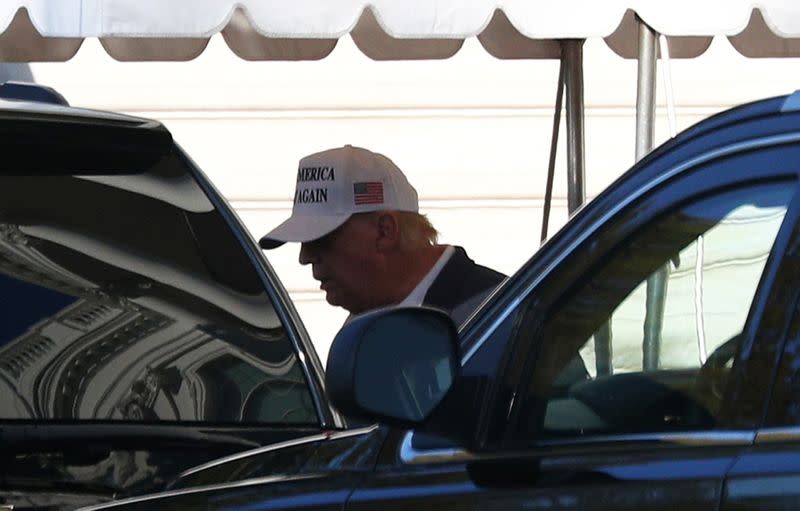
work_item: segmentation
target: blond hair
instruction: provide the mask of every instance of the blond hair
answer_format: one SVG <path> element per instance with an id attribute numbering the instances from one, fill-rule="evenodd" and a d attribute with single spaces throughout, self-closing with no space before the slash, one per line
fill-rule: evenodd
<path id="1" fill-rule="evenodd" d="M 414 212 L 397 211 L 402 242 L 404 246 L 412 247 L 417 246 L 422 243 L 429 245 L 433 245 L 437 243 L 438 239 L 438 232 L 429 220 L 426 215 Z"/>

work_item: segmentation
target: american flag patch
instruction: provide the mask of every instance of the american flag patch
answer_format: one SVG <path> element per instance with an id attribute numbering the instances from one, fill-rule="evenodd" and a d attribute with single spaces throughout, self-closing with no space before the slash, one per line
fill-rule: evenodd
<path id="1" fill-rule="evenodd" d="M 354 195 L 354 201 L 356 205 L 371 204 L 379 204 L 384 202 L 383 187 L 382 182 L 360 182 L 353 185 Z"/>

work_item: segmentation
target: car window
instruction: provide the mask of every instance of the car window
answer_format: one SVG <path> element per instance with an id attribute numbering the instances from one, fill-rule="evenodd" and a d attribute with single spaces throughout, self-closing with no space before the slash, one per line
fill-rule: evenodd
<path id="1" fill-rule="evenodd" d="M 723 192 L 692 202 L 651 222 L 616 249 L 546 316 L 533 371 L 521 409 L 521 432 L 526 442 L 579 436 L 698 430 L 725 426 L 719 421 L 727 381 L 761 276 L 794 192 L 794 186 L 776 182 Z"/>
<path id="2" fill-rule="evenodd" d="M 176 148 L 151 166 L 133 170 L 111 168 L 104 174 L 97 169 L 85 176 L 78 167 L 29 176 L 8 167 L 0 171 L 0 400 L 0 420 L 87 420 L 234 423 L 318 423 L 309 388 L 294 348 L 253 265 L 221 215 L 195 181 Z"/>

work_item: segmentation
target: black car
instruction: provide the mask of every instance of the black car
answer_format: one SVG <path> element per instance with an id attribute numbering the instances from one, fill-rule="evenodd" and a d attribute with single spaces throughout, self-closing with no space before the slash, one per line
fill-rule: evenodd
<path id="1" fill-rule="evenodd" d="M 215 459 L 268 445 L 344 429 L 346 423 L 330 408 L 324 394 L 322 367 L 288 296 L 260 250 L 225 201 L 159 122 L 68 107 L 58 93 L 41 87 L 12 83 L 0 86 L 0 124 L 0 392 L 0 507 L 66 509 L 162 490 L 182 472 Z M 292 467 L 275 465 L 283 473 Z"/>
<path id="2" fill-rule="evenodd" d="M 222 459 L 184 474 L 167 492 L 116 502 L 96 509 L 381 509 L 564 509 L 603 510 L 684 509 L 701 510 L 786 509 L 800 506 L 800 274 L 800 93 L 740 106 L 697 124 L 654 151 L 583 208 L 500 289 L 459 334 L 444 314 L 428 309 L 388 309 L 368 313 L 349 322 L 333 342 L 325 376 L 331 401 L 346 415 L 385 424 L 344 438 L 313 442 L 318 461 L 281 475 L 268 469 L 276 458 L 305 448 L 296 444 Z M 337 455 L 325 450 L 336 442 L 346 448 Z"/>

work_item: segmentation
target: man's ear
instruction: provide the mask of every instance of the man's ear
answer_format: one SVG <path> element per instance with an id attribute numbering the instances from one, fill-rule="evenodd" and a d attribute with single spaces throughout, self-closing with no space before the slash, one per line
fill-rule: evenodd
<path id="1" fill-rule="evenodd" d="M 382 212 L 378 215 L 377 224 L 378 235 L 377 238 L 377 247 L 379 251 L 391 251 L 396 249 L 400 243 L 400 227 L 398 215 L 393 212 Z"/>

